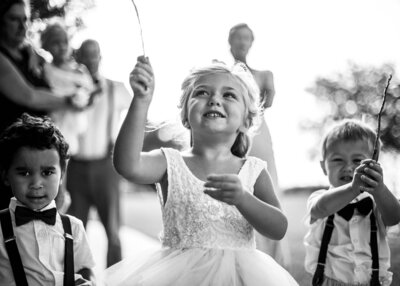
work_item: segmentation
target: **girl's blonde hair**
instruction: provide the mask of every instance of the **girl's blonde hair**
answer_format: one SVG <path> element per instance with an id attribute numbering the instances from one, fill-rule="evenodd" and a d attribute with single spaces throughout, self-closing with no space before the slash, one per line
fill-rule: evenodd
<path id="1" fill-rule="evenodd" d="M 239 157 L 245 157 L 249 150 L 251 143 L 251 134 L 258 129 L 261 117 L 261 108 L 259 104 L 259 88 L 247 66 L 243 63 L 238 62 L 231 68 L 220 62 L 214 62 L 213 64 L 203 67 L 192 69 L 190 73 L 183 82 L 181 88 L 183 92 L 180 99 L 181 119 L 183 125 L 189 129 L 187 103 L 194 90 L 196 83 L 204 76 L 212 74 L 230 74 L 235 78 L 244 91 L 242 95 L 244 100 L 245 110 L 247 113 L 246 120 L 248 132 L 239 132 L 237 137 L 231 149 L 233 154 Z"/>

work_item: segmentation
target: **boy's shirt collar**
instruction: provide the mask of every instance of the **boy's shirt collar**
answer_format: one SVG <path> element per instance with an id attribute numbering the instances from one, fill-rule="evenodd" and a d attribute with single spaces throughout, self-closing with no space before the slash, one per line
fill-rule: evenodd
<path id="1" fill-rule="evenodd" d="M 9 208 L 13 212 L 15 212 L 16 207 L 19 206 L 27 208 L 26 205 L 25 205 L 16 199 L 16 197 L 12 197 L 10 201 Z M 37 211 L 41 212 L 49 209 L 56 208 L 56 205 L 54 200 L 52 200 L 48 205 Z"/>

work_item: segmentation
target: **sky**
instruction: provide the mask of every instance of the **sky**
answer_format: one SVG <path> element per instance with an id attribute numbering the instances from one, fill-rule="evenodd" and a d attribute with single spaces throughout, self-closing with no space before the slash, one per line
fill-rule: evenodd
<path id="1" fill-rule="evenodd" d="M 384 63 L 391 63 L 398 67 L 400 63 L 400 16 L 400 0 L 337 0 L 333 1 L 315 0 L 248 0 L 244 1 L 234 0 L 136 0 L 143 29 L 145 52 L 153 65 L 156 81 L 155 95 L 149 113 L 150 119 L 157 121 L 175 118 L 178 113 L 177 106 L 182 81 L 192 67 L 210 63 L 212 59 L 219 59 L 228 63 L 232 62 L 227 41 L 229 29 L 236 24 L 245 22 L 254 30 L 255 40 L 248 56 L 248 65 L 255 69 L 273 71 L 276 93 L 273 105 L 266 113 L 266 119 L 271 131 L 277 164 L 279 180 L 282 188 L 328 183 L 319 166 L 318 158 L 310 159 L 308 153 L 309 146 L 319 143 L 312 140 L 312 136 L 299 128 L 300 121 L 309 118 L 319 119 L 325 111 L 306 90 L 318 76 L 326 76 L 345 71 L 349 61 L 359 64 L 380 66 Z M 83 18 L 87 28 L 76 35 L 72 42 L 75 47 L 85 38 L 93 38 L 99 41 L 103 53 L 102 71 L 107 77 L 124 82 L 129 87 L 127 80 L 138 56 L 143 54 L 137 17 L 131 0 L 96 0 L 97 6 L 86 13 Z"/>

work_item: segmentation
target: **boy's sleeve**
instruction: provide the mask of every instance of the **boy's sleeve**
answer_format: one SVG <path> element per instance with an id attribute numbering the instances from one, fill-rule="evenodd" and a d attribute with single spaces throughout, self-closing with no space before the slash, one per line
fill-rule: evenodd
<path id="1" fill-rule="evenodd" d="M 74 269 L 76 273 L 83 268 L 91 269 L 95 266 L 95 262 L 93 256 L 84 227 L 82 221 L 74 217 L 69 216 L 71 220 L 73 237 L 74 237 Z"/>
<path id="2" fill-rule="evenodd" d="M 307 211 L 306 213 L 305 222 L 306 226 L 308 226 L 314 222 L 316 221 L 316 219 L 311 217 L 311 211 L 312 207 L 316 204 L 320 197 L 326 190 L 323 189 L 323 190 L 314 191 L 309 197 L 307 201 L 306 207 Z"/>

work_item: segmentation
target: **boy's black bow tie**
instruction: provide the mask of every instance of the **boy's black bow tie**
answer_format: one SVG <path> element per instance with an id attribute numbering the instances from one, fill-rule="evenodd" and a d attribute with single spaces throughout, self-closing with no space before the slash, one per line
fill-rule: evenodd
<path id="1" fill-rule="evenodd" d="M 355 203 L 349 204 L 343 208 L 339 211 L 338 210 L 338 214 L 348 221 L 352 218 L 354 211 L 354 209 L 358 209 L 359 213 L 365 216 L 372 210 L 373 206 L 373 202 L 371 198 L 367 196 L 367 198 L 361 200 Z"/>
<path id="2" fill-rule="evenodd" d="M 17 206 L 15 210 L 15 216 L 16 226 L 19 226 L 27 223 L 33 220 L 41 220 L 46 223 L 50 225 L 54 225 L 56 221 L 57 208 L 54 208 L 40 212 L 37 212 L 32 210 L 28 208 Z"/>

